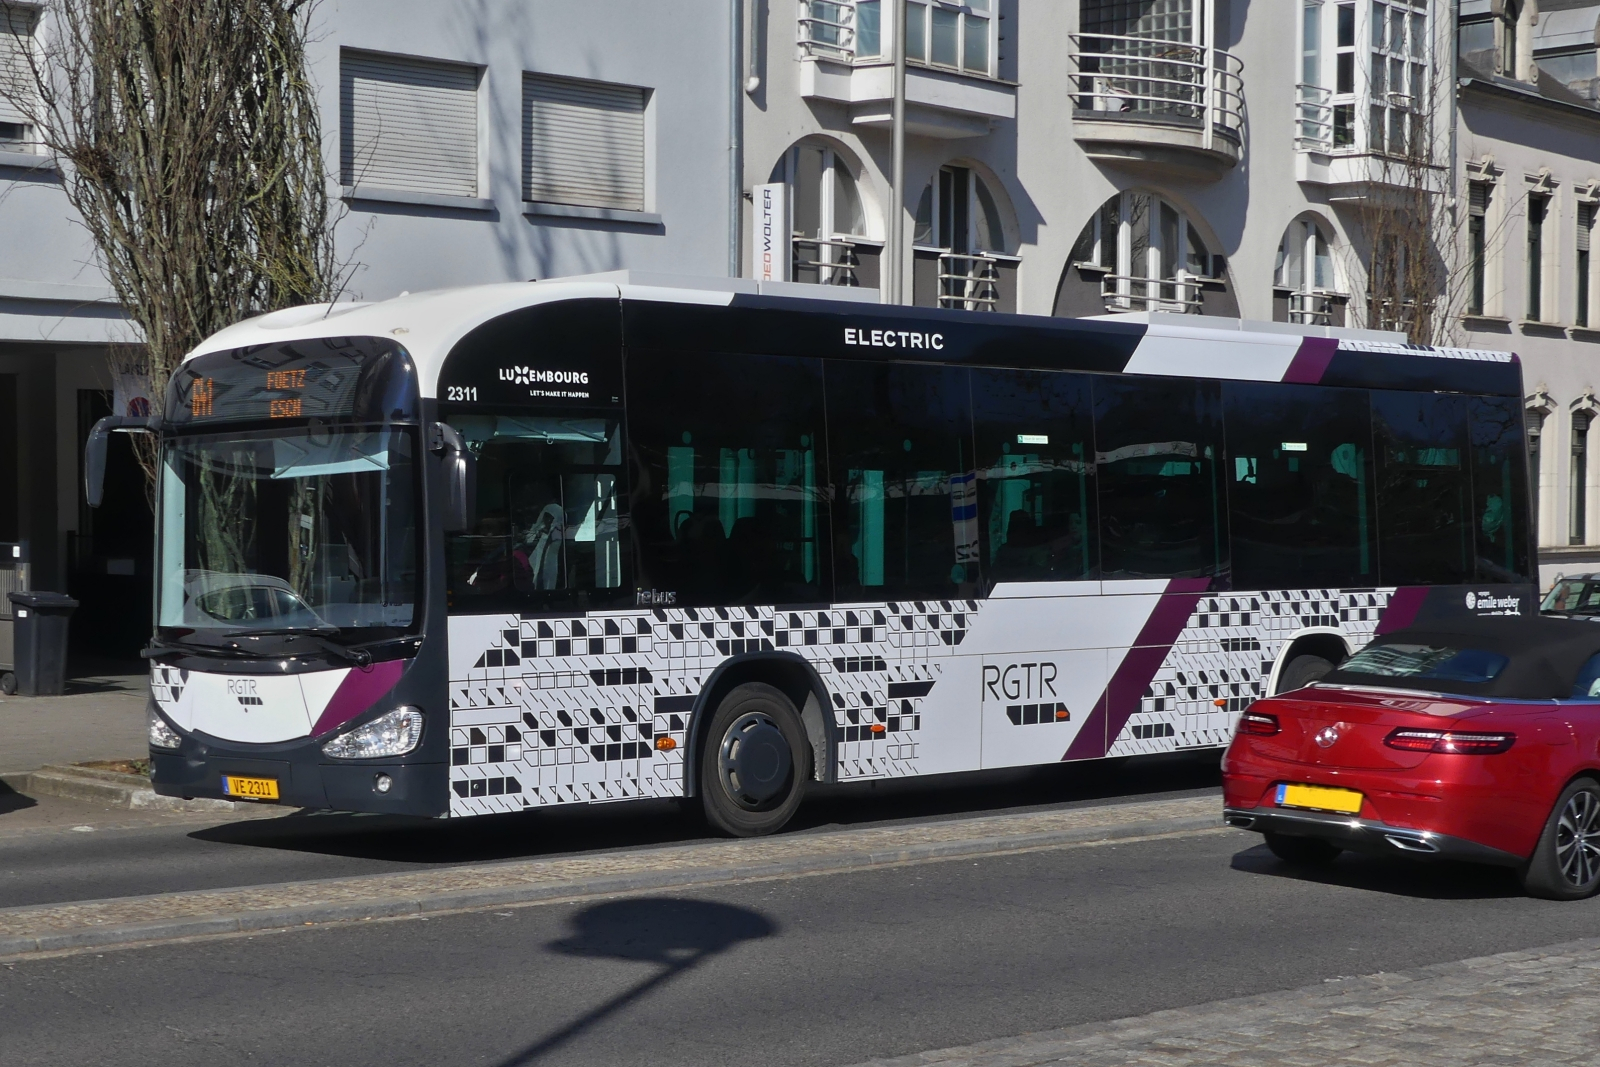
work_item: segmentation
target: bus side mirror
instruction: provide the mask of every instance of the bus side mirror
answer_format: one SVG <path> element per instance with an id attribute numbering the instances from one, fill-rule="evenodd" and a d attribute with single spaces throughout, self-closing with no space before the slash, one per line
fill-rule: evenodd
<path id="1" fill-rule="evenodd" d="M 110 434 L 114 432 L 135 433 L 155 433 L 159 422 L 153 417 L 108 416 L 97 420 L 86 443 L 85 454 L 85 485 L 87 501 L 90 507 L 99 507 L 103 501 L 104 482 Z"/>
<path id="2" fill-rule="evenodd" d="M 476 460 L 459 433 L 452 427 L 443 423 L 433 423 L 430 434 L 430 451 L 440 453 L 439 469 L 445 481 L 446 501 L 443 518 L 443 528 L 446 533 L 464 532 L 471 527 L 475 516 Z"/>

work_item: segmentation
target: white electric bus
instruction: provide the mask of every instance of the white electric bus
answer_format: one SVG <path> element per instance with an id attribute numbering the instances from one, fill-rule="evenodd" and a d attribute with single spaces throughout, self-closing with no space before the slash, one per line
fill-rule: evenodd
<path id="1" fill-rule="evenodd" d="M 304 807 L 457 816 L 653 797 L 699 797 L 714 826 L 738 836 L 774 832 L 796 811 L 807 781 L 840 782 L 1222 746 L 1251 699 L 1314 679 L 1381 629 L 1439 612 L 1535 610 L 1519 364 L 1513 355 L 1413 347 L 1350 332 L 1160 316 L 1154 321 L 1076 320 L 879 306 L 821 286 L 777 296 L 754 282 L 672 282 L 611 275 L 414 294 L 378 303 L 295 308 L 242 322 L 205 342 L 176 372 L 160 420 L 106 419 L 89 442 L 89 496 L 98 498 L 108 432 L 146 430 L 161 436 L 150 741 L 155 789 L 166 795 L 254 799 Z"/>

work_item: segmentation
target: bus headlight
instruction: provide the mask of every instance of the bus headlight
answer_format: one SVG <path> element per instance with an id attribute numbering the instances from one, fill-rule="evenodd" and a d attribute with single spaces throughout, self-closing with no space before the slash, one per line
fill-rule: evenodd
<path id="1" fill-rule="evenodd" d="M 420 741 L 423 722 L 423 715 L 417 708 L 403 707 L 389 712 L 355 729 L 335 737 L 323 746 L 324 755 L 340 759 L 367 759 L 400 756 L 413 750 Z"/>
<path id="2" fill-rule="evenodd" d="M 148 740 L 151 747 L 155 748 L 176 750 L 181 747 L 182 739 L 152 707 L 148 711 Z"/>

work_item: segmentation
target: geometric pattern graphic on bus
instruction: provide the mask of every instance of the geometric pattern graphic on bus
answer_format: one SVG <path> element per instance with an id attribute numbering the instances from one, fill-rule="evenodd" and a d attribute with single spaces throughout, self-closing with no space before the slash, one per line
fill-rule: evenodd
<path id="1" fill-rule="evenodd" d="M 561 617 L 451 616 L 451 814 L 478 814 L 551 804 L 681 796 L 689 714 L 706 679 L 730 656 L 761 650 L 789 650 L 807 659 L 824 681 L 839 738 L 836 771 L 840 780 L 915 775 L 922 700 L 938 680 L 938 663 L 958 650 L 980 605 L 972 601 L 869 604 L 794 611 L 766 607 L 662 608 Z M 656 749 L 656 739 L 666 736 L 675 742 L 670 750 Z"/>
<path id="2" fill-rule="evenodd" d="M 1239 715 L 1250 702 L 1264 695 L 1272 668 L 1281 652 L 1296 636 L 1313 627 L 1338 629 L 1354 651 L 1370 640 L 1393 589 L 1334 590 L 1322 589 L 1204 595 L 1140 700 L 1140 706 L 1111 745 L 1108 754 L 1117 756 L 1170 751 L 1183 748 L 1227 745 Z"/>
<path id="3" fill-rule="evenodd" d="M 924 703 L 980 615 L 1028 610 L 1023 600 L 870 603 L 793 611 L 768 607 L 658 608 L 557 617 L 451 616 L 451 814 L 484 814 L 536 806 L 682 796 L 689 719 L 697 694 L 718 666 L 731 656 L 767 649 L 793 651 L 811 663 L 829 693 L 839 744 L 835 770 L 840 781 L 917 775 Z M 1312 626 L 1337 629 L 1355 649 L 1370 638 L 1392 590 L 1357 589 L 1202 594 L 1129 719 L 1110 743 L 1108 756 L 1227 744 L 1240 710 L 1263 693 L 1275 658 L 1294 636 Z M 1057 713 L 1052 705 L 1035 720 L 1048 723 Z M 667 751 L 655 747 L 664 735 L 675 742 Z"/>

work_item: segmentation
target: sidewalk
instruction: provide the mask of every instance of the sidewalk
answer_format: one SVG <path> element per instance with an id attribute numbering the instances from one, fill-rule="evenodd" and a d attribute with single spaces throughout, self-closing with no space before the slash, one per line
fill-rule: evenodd
<path id="1" fill-rule="evenodd" d="M 1402 972 L 1341 979 L 1302 989 L 1236 999 L 902 1057 L 871 1061 L 858 1067 L 1233 1067 L 1459 1067 L 1502 1064 L 1523 1067 L 1594 1064 L 1600 1056 L 1595 1020 L 1600 1010 L 1600 939 L 1585 939 L 1533 950 L 1469 959 Z"/>
<path id="2" fill-rule="evenodd" d="M 149 680 L 144 675 L 73 678 L 68 683 L 69 694 L 57 697 L 0 697 L 0 774 L 31 771 L 47 764 L 69 764 L 93 760 L 144 757 L 148 750 L 146 712 Z"/>

